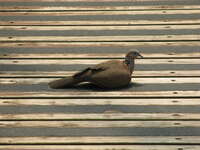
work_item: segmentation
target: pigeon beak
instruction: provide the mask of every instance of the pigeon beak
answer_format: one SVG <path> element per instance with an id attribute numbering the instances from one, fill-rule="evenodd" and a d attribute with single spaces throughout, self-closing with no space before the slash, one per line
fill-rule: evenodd
<path id="1" fill-rule="evenodd" d="M 138 58 L 144 58 L 142 55 L 138 53 Z"/>

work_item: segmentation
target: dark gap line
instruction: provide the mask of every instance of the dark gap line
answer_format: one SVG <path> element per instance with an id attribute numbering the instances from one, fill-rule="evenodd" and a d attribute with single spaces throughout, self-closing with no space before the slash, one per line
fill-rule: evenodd
<path id="1" fill-rule="evenodd" d="M 102 9 L 94 10 L 96 9 L 87 9 L 77 10 L 79 9 L 71 10 L 63 10 L 65 9 L 61 10 L 62 9 L 54 10 L 49 9 L 51 10 L 26 10 L 18 8 L 15 10 L 10 9 L 6 10 L 0 10 L 0 12 L 25 12 L 23 13 L 30 12 L 83 12 L 81 11 L 86 12 L 94 12 L 105 11 L 105 12 L 109 11 L 107 12 L 112 11 L 127 11 L 125 12 L 132 11 L 151 11 L 166 10 L 164 11 L 171 10 L 200 10 L 199 8 L 173 8 L 167 9 L 163 8 L 153 9 L 127 9 L 129 10 L 125 9 L 112 9 L 108 10 Z M 43 7 L 47 7 L 49 6 L 45 6 Z M 56 7 L 60 7 L 62 6 L 58 6 Z M 114 7 L 116 6 L 112 6 L 110 7 Z M 160 6 L 162 6 L 161 4 Z M 95 5 L 94 7 L 96 7 Z M 117 5 L 116 7 L 118 7 Z"/>
<path id="2" fill-rule="evenodd" d="M 2 119 L 4 120 L 0 120 L 0 121 L 4 122 L 2 121 L 23 121 L 25 122 L 28 121 L 26 122 L 31 121 L 144 121 L 148 122 L 153 121 L 200 121 L 200 119 Z"/>
<path id="3" fill-rule="evenodd" d="M 92 96 L 88 97 L 80 97 L 82 96 L 78 97 L 80 96 L 74 97 L 58 97 L 54 96 L 38 97 L 40 96 L 36 97 L 35 96 L 33 97 L 28 96 L 26 97 L 7 97 L 9 96 L 5 97 L 3 96 L 1 97 L 0 98 L 1 99 L 95 99 L 93 98 L 98 99 L 96 98 L 101 99 L 117 99 L 115 98 L 124 99 L 140 99 L 138 98 L 145 99 L 143 98 L 148 99 L 146 98 L 151 99 L 160 99 L 173 98 L 171 99 L 178 98 L 189 98 L 187 99 L 194 98 L 200 98 L 200 96 L 175 96 L 177 97 L 169 96 L 164 96 L 158 97 L 160 96 L 156 97 L 156 96 L 149 97 L 143 96 L 145 97 L 127 97 L 129 96 L 117 97 L 118 96 L 114 97 L 110 96 L 111 97 L 105 97 L 101 96 L 97 97 L 93 96 L 92 98 Z"/>
<path id="4" fill-rule="evenodd" d="M 172 145 L 177 146 L 175 145 L 180 146 L 199 146 L 200 144 L 200 143 L 189 143 L 185 142 L 185 143 L 180 142 L 172 143 L 155 143 L 157 142 L 153 143 L 132 143 L 128 142 L 114 143 L 110 143 L 112 142 L 108 143 L 104 142 L 104 143 L 78 143 L 74 142 L 68 143 L 59 143 L 54 142 L 50 143 L 0 143 L 0 145 L 6 146 L 7 144 L 8 146 L 11 145 L 15 146 L 20 145 L 27 145 L 25 146 L 29 145 L 32 146 L 36 145 L 40 146 L 41 145 L 53 145 L 57 146 L 62 145 L 80 145 L 84 146 L 97 145 L 97 146 L 102 145 L 139 145 L 137 146 L 142 145 L 140 146 L 144 145 L 148 146 L 149 144 L 149 146 L 156 145 L 154 146 L 159 145 L 157 146 L 161 145 L 165 145 L 168 146 Z"/>
<path id="5" fill-rule="evenodd" d="M 199 78 L 200 76 L 200 75 L 198 76 L 134 76 L 131 78 Z M 67 76 L 46 76 L 48 77 L 40 76 L 19 76 L 21 77 L 17 76 L 11 76 L 13 77 L 4 76 L 6 77 L 0 76 L 0 78 L 19 78 L 17 79 L 22 78 L 37 78 L 35 79 L 40 78 L 63 78 Z"/>
<path id="6" fill-rule="evenodd" d="M 106 42 L 104 43 L 111 42 L 117 42 L 115 43 L 120 42 L 183 42 L 196 41 L 200 41 L 200 40 L 149 40 L 141 41 L 143 40 L 135 41 L 131 41 L 127 40 L 129 41 L 49 41 L 47 42 L 52 42 L 65 43 L 69 42 L 74 43 L 80 42 L 81 43 L 87 42 L 91 43 L 96 42 Z M 38 42 L 36 43 L 45 42 L 47 41 L 19 41 L 15 40 L 17 41 L 0 41 L 0 43 L 4 43 L 11 42 L 9 43 L 17 42 L 15 43 L 26 42 L 34 42 L 34 43 Z"/>
<path id="7" fill-rule="evenodd" d="M 140 26 L 138 25 L 143 26 L 158 25 L 200 25 L 200 23 L 187 23 L 179 24 L 177 23 L 173 24 L 175 23 L 170 24 L 166 23 L 167 24 L 108 24 L 110 25 L 101 24 L 87 25 L 88 24 L 76 25 L 77 24 L 71 25 L 63 25 L 57 24 L 59 25 L 52 25 L 54 24 L 50 25 L 42 25 L 44 24 L 38 25 L 40 24 L 36 25 L 28 25 L 30 24 L 26 25 L 13 25 L 9 24 L 3 25 L 1 24 L 0 26 Z M 10 21 L 5 21 L 8 22 Z M 19 21 L 22 22 L 24 21 Z M 19 22 L 18 20 L 17 22 Z"/>

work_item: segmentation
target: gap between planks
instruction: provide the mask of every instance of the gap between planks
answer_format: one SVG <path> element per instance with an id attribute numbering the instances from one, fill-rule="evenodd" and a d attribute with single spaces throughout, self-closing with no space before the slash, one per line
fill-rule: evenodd
<path id="1" fill-rule="evenodd" d="M 96 2 L 96 0 L 56 0 L 58 2 Z M 130 2 L 130 0 L 100 0 L 103 2 Z M 0 0 L 0 2 L 27 2 L 27 0 Z M 32 0 L 32 2 L 55 2 L 55 0 L 36 0 Z M 164 1 L 166 0 L 140 0 L 140 1 L 144 2 L 142 1 L 147 2 L 151 2 L 151 1 L 153 2 Z M 174 1 L 172 0 L 167 0 L 170 1 Z M 177 1 L 181 1 L 183 0 L 179 0 Z"/>
<path id="2" fill-rule="evenodd" d="M 90 15 L 88 16 L 102 15 L 106 16 L 107 15 L 142 15 L 152 15 L 150 14 L 157 15 L 164 15 L 181 14 L 185 15 L 188 14 L 200 14 L 199 10 L 153 10 L 149 10 L 133 11 L 135 10 L 127 11 L 109 11 L 103 10 L 105 11 L 77 11 L 59 12 L 24 12 L 6 12 L 0 13 L 0 16 L 85 16 Z"/>

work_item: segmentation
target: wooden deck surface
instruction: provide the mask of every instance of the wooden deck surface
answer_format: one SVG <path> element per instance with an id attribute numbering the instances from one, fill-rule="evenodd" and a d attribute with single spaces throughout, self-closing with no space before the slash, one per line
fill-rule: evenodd
<path id="1" fill-rule="evenodd" d="M 200 0 L 194 0 L 79 0 L 0 0 L 0 150 L 200 150 Z M 136 60 L 136 65 L 131 85 L 126 88 L 107 91 L 88 85 L 73 89 L 64 89 L 56 90 L 48 88 L 47 83 L 53 80 L 70 75 L 74 72 L 109 59 L 122 59 L 130 49 L 138 49 L 145 58 Z"/>

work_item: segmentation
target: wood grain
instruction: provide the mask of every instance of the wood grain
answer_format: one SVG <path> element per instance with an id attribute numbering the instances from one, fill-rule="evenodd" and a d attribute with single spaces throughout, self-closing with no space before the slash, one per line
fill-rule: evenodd
<path id="1" fill-rule="evenodd" d="M 200 91 L 136 91 L 132 92 L 126 91 L 107 91 L 99 92 L 101 91 L 87 92 L 66 92 L 68 91 L 62 92 L 50 92 L 43 91 L 39 92 L 0 92 L 0 98 L 95 98 L 93 97 L 100 98 L 124 98 L 134 98 L 139 97 L 144 98 L 148 98 L 152 97 L 157 98 L 167 98 L 169 97 L 174 98 L 178 97 L 183 98 L 199 98 L 200 96 Z"/>
<path id="2" fill-rule="evenodd" d="M 189 29 L 200 29 L 199 25 L 189 25 L 191 26 L 185 25 L 150 25 L 141 26 L 135 25 L 137 26 L 0 26 L 0 30 L 12 30 L 27 31 L 32 30 L 37 31 L 56 30 L 54 31 L 65 30 L 74 30 L 72 31 L 79 30 L 99 30 L 172 30 Z"/>
<path id="3" fill-rule="evenodd" d="M 179 106 L 193 105 L 195 106 L 200 105 L 200 103 L 199 98 L 158 98 L 146 99 L 142 98 L 126 99 L 94 99 L 96 98 L 90 99 L 83 99 L 85 98 L 79 99 L 69 99 L 65 98 L 59 99 L 55 99 L 51 98 L 47 99 L 43 99 L 37 98 L 39 99 L 24 98 L 26 99 L 0 99 L 0 106 L 77 106 L 75 105 L 82 106 L 87 105 L 91 106 L 98 105 L 113 105 L 111 106 L 117 105 L 128 106 L 132 105 L 136 106 L 140 106 L 144 105 L 149 106 L 153 105 L 156 106 L 170 106 L 174 105 Z"/>
<path id="4" fill-rule="evenodd" d="M 132 82 L 136 83 L 149 84 L 173 84 L 171 83 L 175 84 L 180 83 L 178 84 L 191 83 L 200 83 L 200 78 L 198 77 L 193 77 L 181 78 L 169 77 L 167 78 L 134 78 L 133 77 Z M 30 85 L 46 83 L 46 84 L 59 78 L 0 78 L 0 83 L 1 85 L 14 84 L 30 84 Z"/>
<path id="5" fill-rule="evenodd" d="M 0 127 L 3 128 L 22 128 L 26 127 L 30 128 L 138 128 L 167 128 L 186 127 L 200 127 L 200 121 L 58 121 L 60 122 L 56 121 L 0 121 Z"/>
<path id="6" fill-rule="evenodd" d="M 101 63 L 108 60 L 104 59 L 1 59 L 0 62 L 0 64 L 8 65 L 6 64 L 15 65 L 13 64 L 20 65 L 49 65 L 54 64 L 59 65 L 82 64 L 89 65 L 93 65 Z M 136 64 L 173 64 L 200 64 L 199 59 L 140 59 L 136 59 Z M 142 52 L 141 54 L 143 55 Z M 74 56 L 76 55 L 75 53 Z M 111 60 L 113 59 L 108 59 Z M 145 56 L 143 57 L 145 58 Z"/>
<path id="7" fill-rule="evenodd" d="M 164 20 L 121 20 L 113 21 L 109 20 L 105 21 L 101 20 L 85 21 L 0 21 L 0 25 L 25 25 L 27 26 L 32 25 L 30 26 L 37 25 L 153 25 L 158 24 L 162 25 L 175 24 L 186 24 L 191 25 L 198 24 L 200 23 L 200 19 L 177 19 L 169 20 L 171 19 L 168 19 Z"/>
<path id="8" fill-rule="evenodd" d="M 29 77 L 30 78 L 36 77 L 37 78 L 54 77 L 52 78 L 60 77 L 64 77 L 67 75 L 71 75 L 75 73 L 75 71 L 58 71 L 54 72 L 36 71 L 1 71 L 0 73 L 0 77 L 3 78 L 8 78 L 8 77 L 12 78 L 16 77 L 21 78 Z M 175 70 L 163 70 L 165 71 L 159 70 L 161 71 L 135 71 L 133 76 L 136 77 L 200 77 L 200 71 L 196 70 L 186 70 L 182 71 L 178 70 L 174 71 Z"/>
<path id="9" fill-rule="evenodd" d="M 19 59 L 24 59 L 22 58 L 29 59 L 57 59 L 64 58 L 69 59 L 71 58 L 80 59 L 117 59 L 115 58 L 120 59 L 124 58 L 125 53 L 75 53 L 77 54 L 71 53 L 32 53 L 25 54 L 23 53 L 3 53 L 5 54 L 0 54 L 0 58 Z M 182 58 L 199 58 L 200 56 L 200 52 L 196 52 L 180 53 L 176 53 L 172 52 L 174 53 L 142 53 L 143 57 L 146 58 L 165 58 L 169 59 Z M 178 61 L 177 59 L 176 61 Z M 186 61 L 188 61 L 187 59 Z M 28 51 L 28 48 L 27 49 Z"/>
<path id="10" fill-rule="evenodd" d="M 183 46 L 200 46 L 200 42 L 198 41 L 181 41 L 177 42 L 66 42 L 68 43 L 64 42 L 8 42 L 2 43 L 1 42 L 0 47 L 7 48 L 56 48 L 76 47 L 111 47 L 118 46 L 123 48 L 133 46 L 133 47 L 136 46 L 143 47 L 141 46 L 150 47 L 155 47 L 153 46 L 160 48 L 158 47 L 169 46 L 178 46 L 176 47 Z M 162 51 L 159 53 L 163 54 Z"/>
<path id="11" fill-rule="evenodd" d="M 19 41 L 17 42 L 27 41 L 27 42 L 31 41 L 54 42 L 52 41 L 67 42 L 81 42 L 79 41 L 87 42 L 106 41 L 108 42 L 113 41 L 118 42 L 122 41 L 126 42 L 128 41 L 132 42 L 145 41 L 185 41 L 183 40 L 189 41 L 200 40 L 200 35 L 153 35 L 148 35 L 144 36 L 103 36 L 28 36 L 22 37 L 24 36 L 18 36 L 0 37 L 0 42 L 12 41 L 14 42 Z"/>
<path id="12" fill-rule="evenodd" d="M 104 136 L 106 137 L 9 137 L 4 137 L 0 138 L 0 144 L 48 144 L 52 143 L 57 144 L 88 144 L 86 143 L 95 144 L 101 143 L 104 144 L 146 144 L 144 143 L 153 144 L 196 144 L 200 142 L 200 137 L 196 136 L 195 137 L 191 136 L 159 136 L 157 137 L 153 136 L 141 137 L 137 136 L 131 137 L 127 136 L 111 137 Z"/>
<path id="13" fill-rule="evenodd" d="M 199 150 L 200 146 L 196 145 L 133 145 L 135 146 L 131 145 L 55 145 L 36 145 L 32 146 L 28 145 L 7 145 L 0 145 L 0 150 L 56 150 L 54 149 L 59 150 L 113 150 L 111 149 L 120 150 L 158 150 L 179 150 L 183 149 L 190 150 Z"/>

